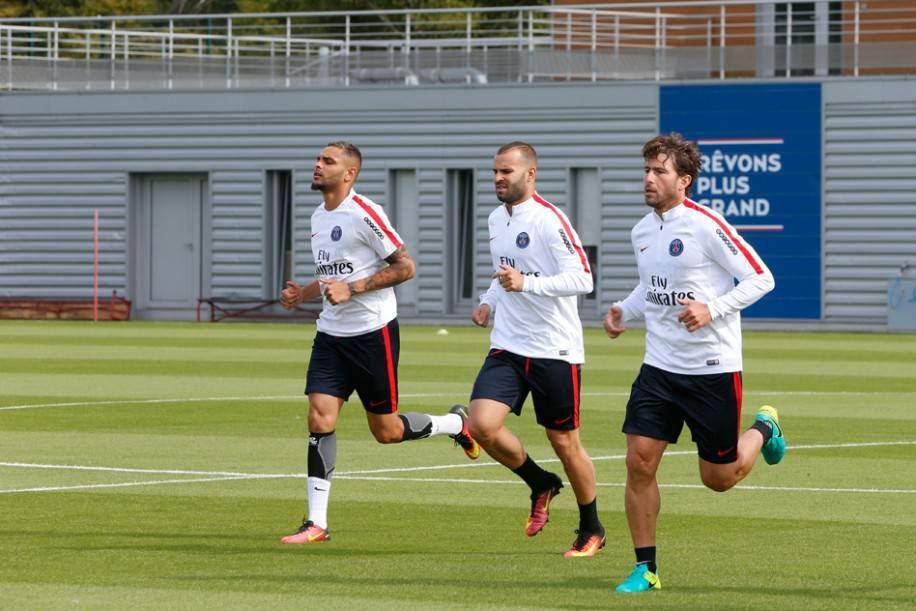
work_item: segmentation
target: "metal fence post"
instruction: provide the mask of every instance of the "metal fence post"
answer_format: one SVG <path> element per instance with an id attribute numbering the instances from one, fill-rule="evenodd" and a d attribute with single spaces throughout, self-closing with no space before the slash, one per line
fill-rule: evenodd
<path id="1" fill-rule="evenodd" d="M 12 29 L 7 29 L 7 88 L 12 91 L 13 85 L 13 33 Z"/>
<path id="2" fill-rule="evenodd" d="M 169 25 L 168 40 L 168 46 L 167 79 L 167 85 L 168 89 L 173 89 L 173 68 L 174 46 L 174 20 L 169 18 L 168 27 Z"/>
<path id="3" fill-rule="evenodd" d="M 597 41 L 597 15 L 596 10 L 592 9 L 591 14 L 591 51 L 590 56 L 591 80 L 594 83 L 597 79 L 596 63 Z"/>
<path id="4" fill-rule="evenodd" d="M 860 2 L 857 0 L 854 4 L 854 76 L 859 76 L 860 29 Z"/>
<path id="5" fill-rule="evenodd" d="M 49 42 L 50 42 L 48 50 L 49 57 L 52 63 L 52 82 L 51 86 L 52 90 L 58 90 L 58 60 L 59 56 L 58 52 L 59 30 L 59 25 L 57 21 L 53 21 L 53 31 L 49 35 Z"/>
<path id="6" fill-rule="evenodd" d="M 110 89 L 115 89 L 115 75 L 116 53 L 116 22 L 113 20 L 111 24 L 110 43 Z"/>
<path id="7" fill-rule="evenodd" d="M 290 88 L 290 73 L 291 51 L 291 17 L 287 15 L 286 20 L 285 54 L 285 87 Z"/>
<path id="8" fill-rule="evenodd" d="M 655 80 L 659 82 L 661 73 L 660 68 L 661 36 L 661 8 L 656 5 L 655 12 Z"/>
<path id="9" fill-rule="evenodd" d="M 787 3 L 786 6 L 786 78 L 791 78 L 791 57 L 792 35 L 792 3 Z"/>
<path id="10" fill-rule="evenodd" d="M 719 56 L 719 79 L 725 79 L 725 50 L 726 28 L 726 9 L 724 4 L 720 6 L 720 33 Z"/>
<path id="11" fill-rule="evenodd" d="M 233 51 L 232 30 L 232 19 L 230 16 L 227 20 L 226 51 L 226 88 L 232 88 L 232 55 Z"/>

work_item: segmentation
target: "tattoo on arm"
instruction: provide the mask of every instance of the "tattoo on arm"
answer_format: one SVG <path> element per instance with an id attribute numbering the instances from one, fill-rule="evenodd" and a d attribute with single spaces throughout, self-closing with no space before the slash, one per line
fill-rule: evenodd
<path id="1" fill-rule="evenodd" d="M 367 278 L 348 283 L 351 293 L 356 294 L 391 287 L 404 282 L 414 277 L 416 268 L 415 263 L 403 245 L 385 259 L 389 265 Z"/>

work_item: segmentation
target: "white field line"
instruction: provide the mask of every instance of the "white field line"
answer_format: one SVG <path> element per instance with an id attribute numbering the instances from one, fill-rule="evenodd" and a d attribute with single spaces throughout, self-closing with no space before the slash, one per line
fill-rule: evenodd
<path id="1" fill-rule="evenodd" d="M 0 494 L 23 492 L 35 492 L 124 487 L 176 483 L 258 479 L 307 479 L 307 473 L 247 473 L 243 472 L 129 468 L 97 466 L 10 462 L 0 462 L 0 467 L 81 471 L 182 475 L 201 475 L 209 477 L 190 479 L 156 480 L 145 482 L 136 482 L 13 489 L 0 489 Z M 514 480 L 483 480 L 460 478 L 425 478 L 386 476 L 382 474 L 440 470 L 447 469 L 500 466 L 498 462 L 490 462 L 377 469 L 334 473 L 334 478 L 364 481 L 406 481 L 436 483 L 519 483 Z M 743 485 L 735 488 L 745 490 L 768 490 L 822 492 L 886 493 L 908 494 L 916 493 L 916 489 L 837 488 L 767 486 Z M 816 444 L 789 446 L 793 450 L 916 445 L 916 441 L 889 441 L 885 442 L 855 442 L 835 444 Z M 661 487 L 676 488 L 701 489 L 706 486 L 698 484 L 660 484 Z M 592 457 L 592 461 L 615 460 L 625 459 L 625 453 Z M 665 456 L 694 456 L 694 451 L 667 451 Z M 539 459 L 540 464 L 560 462 L 557 458 Z M 599 483 L 598 486 L 621 487 L 623 483 Z"/>
<path id="2" fill-rule="evenodd" d="M 305 474 L 288 473 L 284 474 L 264 474 L 224 471 L 210 471 L 167 469 L 153 469 L 131 468 L 96 466 L 9 462 L 0 462 L 0 467 L 84 471 L 145 474 L 168 475 L 195 475 L 234 478 L 254 478 L 258 477 L 275 478 L 285 478 L 306 477 Z"/>
<path id="3" fill-rule="evenodd" d="M 160 399 L 136 399 L 28 404 L 0 406 L 0 411 L 66 407 L 90 407 L 110 405 L 130 405 L 186 403 L 232 401 L 279 401 L 304 400 L 304 394 L 291 395 L 243 396 L 203 397 Z M 753 392 L 749 391 L 745 395 L 752 396 L 909 396 L 916 395 L 916 391 L 763 391 Z M 445 393 L 401 393 L 400 398 L 425 398 L 468 397 L 468 391 L 457 391 Z M 606 396 L 629 397 L 629 391 L 597 391 L 595 392 L 582 392 L 581 395 L 599 397 Z"/>
<path id="4" fill-rule="evenodd" d="M 175 479 L 159 480 L 140 481 L 106 484 L 97 484 L 24 488 L 14 489 L 6 489 L 0 490 L 0 494 L 24 493 L 29 492 L 49 492 L 79 490 L 94 489 L 116 488 L 170 484 L 207 482 L 246 479 L 254 479 L 248 475 L 241 477 L 219 477 Z"/>
<path id="5" fill-rule="evenodd" d="M 307 478 L 305 473 L 257 473 L 230 471 L 212 471 L 169 469 L 152 469 L 117 467 L 15 462 L 0 462 L 1 467 L 82 471 L 170 475 L 191 475 L 246 478 Z M 499 466 L 498 462 L 486 461 L 484 462 L 465 462 L 456 464 L 432 465 L 413 467 L 400 467 L 336 472 L 333 477 L 348 477 L 394 473 L 402 473 Z M 790 450 L 823 449 L 916 445 L 916 440 L 908 441 L 859 442 L 827 444 L 791 445 Z M 593 461 L 620 460 L 625 459 L 625 453 L 590 457 Z M 696 451 L 686 450 L 684 451 L 666 451 L 664 456 L 696 456 Z M 538 458 L 538 463 L 558 463 L 559 458 Z"/>
<path id="6" fill-rule="evenodd" d="M 760 491 L 818 492 L 878 493 L 895 494 L 916 494 L 916 489 L 844 488 L 804 487 L 739 485 L 734 487 L 735 490 Z M 339 476 L 335 474 L 335 478 L 360 481 L 424 482 L 433 483 L 463 484 L 467 483 L 478 484 L 524 484 L 517 480 L 485 480 L 454 478 L 425 478 L 382 476 L 360 476 L 356 477 L 343 475 Z M 659 483 L 659 488 L 706 489 L 706 485 L 698 484 L 669 484 Z M 596 486 L 621 488 L 625 487 L 625 482 L 611 483 L 598 482 Z"/>

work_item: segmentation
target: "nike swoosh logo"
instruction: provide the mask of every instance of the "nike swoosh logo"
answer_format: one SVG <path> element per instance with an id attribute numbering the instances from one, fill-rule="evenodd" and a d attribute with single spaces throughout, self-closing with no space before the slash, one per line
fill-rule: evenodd
<path id="1" fill-rule="evenodd" d="M 311 233 L 310 237 L 313 237 L 319 234 L 321 232 L 314 232 L 316 233 Z"/>
<path id="2" fill-rule="evenodd" d="M 640 253 L 641 253 L 648 249 L 649 246 L 642 246 L 644 247 L 640 247 Z"/>
<path id="3" fill-rule="evenodd" d="M 494 236 L 489 238 L 489 241 L 491 241 L 495 240 L 498 236 Z"/>
<path id="4" fill-rule="evenodd" d="M 370 402 L 368 405 L 370 408 L 379 406 L 385 403 L 386 401 L 384 400 L 380 400 L 382 401 Z"/>
<path id="5" fill-rule="evenodd" d="M 556 419 L 554 422 L 555 425 L 561 425 L 569 421 L 572 417 L 573 416 L 568 416 L 568 417 L 561 419 Z"/>
<path id="6" fill-rule="evenodd" d="M 319 491 L 328 491 L 329 489 L 320 488 L 316 487 L 314 487 L 314 490 Z"/>
<path id="7" fill-rule="evenodd" d="M 716 452 L 716 453 L 718 457 L 722 457 L 734 450 L 734 446 L 725 450 L 720 450 Z"/>

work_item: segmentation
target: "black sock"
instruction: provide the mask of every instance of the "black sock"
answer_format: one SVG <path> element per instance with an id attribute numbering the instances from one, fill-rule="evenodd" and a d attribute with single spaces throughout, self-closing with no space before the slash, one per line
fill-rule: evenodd
<path id="1" fill-rule="evenodd" d="M 592 533 L 603 534 L 604 530 L 598 517 L 597 508 L 597 501 L 596 497 L 593 501 L 587 504 L 578 504 L 580 516 L 579 525 L 579 533 Z"/>
<path id="2" fill-rule="evenodd" d="M 755 420 L 754 424 L 749 428 L 757 430 L 762 434 L 764 443 L 765 444 L 772 438 L 773 434 L 773 430 L 772 426 L 768 423 L 760 420 Z"/>
<path id="3" fill-rule="evenodd" d="M 557 476 L 543 469 L 527 455 L 524 463 L 512 471 L 522 478 L 532 491 L 533 494 L 538 494 L 552 487 L 561 487 L 562 485 Z"/>
<path id="4" fill-rule="evenodd" d="M 635 551 L 637 564 L 646 563 L 649 571 L 653 573 L 657 573 L 656 554 L 656 546 L 647 547 L 635 548 Z"/>

